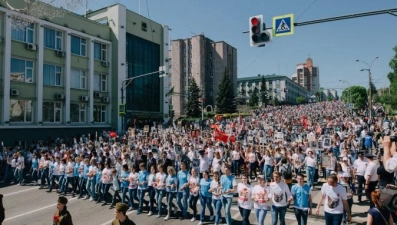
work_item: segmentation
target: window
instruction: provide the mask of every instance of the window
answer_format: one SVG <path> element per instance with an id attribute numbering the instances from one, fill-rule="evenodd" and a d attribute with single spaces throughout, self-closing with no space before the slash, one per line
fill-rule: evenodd
<path id="1" fill-rule="evenodd" d="M 21 26 L 15 25 L 11 26 L 12 28 L 11 34 L 12 40 L 21 41 L 21 42 L 30 43 L 34 43 L 34 25 L 35 24 L 31 23 L 30 24 L 24 27 L 19 27 Z"/>
<path id="2" fill-rule="evenodd" d="M 61 31 L 57 31 L 53 29 L 47 28 L 45 26 L 44 31 L 44 45 L 45 47 L 57 50 L 62 50 L 62 41 L 63 35 Z"/>
<path id="3" fill-rule="evenodd" d="M 86 78 L 85 71 L 77 70 L 72 69 L 71 72 L 71 88 L 84 89 L 86 89 Z"/>
<path id="4" fill-rule="evenodd" d="M 106 61 L 106 45 L 104 44 L 102 44 L 94 42 L 94 59 L 104 61 Z"/>
<path id="5" fill-rule="evenodd" d="M 33 122 L 33 101 L 29 100 L 14 99 L 10 99 L 10 117 L 9 121 L 12 122 Z"/>
<path id="6" fill-rule="evenodd" d="M 62 103 L 58 102 L 43 102 L 43 122 L 50 122 L 52 123 L 61 122 L 62 110 Z"/>
<path id="7" fill-rule="evenodd" d="M 52 65 L 44 64 L 43 69 L 43 84 L 46 85 L 57 86 L 61 86 L 61 80 L 62 68 L 57 66 Z"/>
<path id="8" fill-rule="evenodd" d="M 94 116 L 93 114 L 94 122 L 96 122 L 105 123 L 106 121 L 106 114 L 107 116 L 106 106 L 104 105 L 94 105 Z"/>
<path id="9" fill-rule="evenodd" d="M 107 75 L 101 74 L 94 74 L 94 91 L 98 91 L 105 92 L 107 91 Z"/>
<path id="10" fill-rule="evenodd" d="M 70 107 L 70 116 L 71 122 L 85 123 L 86 121 L 86 105 L 84 104 L 71 104 Z"/>
<path id="11" fill-rule="evenodd" d="M 24 82 L 29 83 L 33 83 L 33 62 L 31 61 L 23 60 L 21 59 L 11 58 L 11 72 L 10 77 L 11 81 Z"/>
<path id="12" fill-rule="evenodd" d="M 74 54 L 82 56 L 86 56 L 86 39 L 78 37 L 72 35 L 71 38 L 71 53 Z"/>
<path id="13" fill-rule="evenodd" d="M 276 80 L 276 85 L 279 85 L 280 84 L 280 80 Z"/>

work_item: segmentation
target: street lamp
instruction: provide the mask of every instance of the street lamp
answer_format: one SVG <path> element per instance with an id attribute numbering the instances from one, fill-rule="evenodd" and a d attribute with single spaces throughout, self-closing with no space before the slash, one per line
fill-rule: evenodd
<path id="1" fill-rule="evenodd" d="M 339 82 L 345 83 L 349 85 L 349 90 L 348 88 L 349 92 L 349 103 L 352 103 L 351 98 L 351 88 L 350 87 L 352 86 L 348 81 L 344 80 L 339 80 Z"/>
<path id="2" fill-rule="evenodd" d="M 121 95 L 121 103 L 123 106 L 124 102 L 124 92 L 128 86 L 132 83 L 132 81 L 138 78 L 139 78 L 155 74 L 159 73 L 159 78 L 164 77 L 166 76 L 165 69 L 165 67 L 160 67 L 158 71 L 153 72 L 140 75 L 134 77 L 128 78 L 122 81 L 121 88 L 120 87 Z M 122 117 L 122 131 L 124 131 L 124 123 L 125 113 Z"/>
<path id="3" fill-rule="evenodd" d="M 371 73 L 372 65 L 375 60 L 379 58 L 377 55 L 371 62 L 370 64 L 365 61 L 359 60 L 357 58 L 356 62 L 360 62 L 365 64 L 369 67 L 366 69 L 362 69 L 359 71 L 368 71 L 369 83 L 369 92 L 368 90 L 369 98 L 369 121 L 373 120 L 372 119 L 372 98 L 371 81 Z"/>

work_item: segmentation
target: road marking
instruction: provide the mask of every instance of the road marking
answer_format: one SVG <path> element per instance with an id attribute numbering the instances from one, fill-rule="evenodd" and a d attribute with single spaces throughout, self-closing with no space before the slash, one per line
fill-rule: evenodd
<path id="1" fill-rule="evenodd" d="M 4 222 L 7 221 L 11 220 L 27 215 L 43 210 L 49 208 L 54 207 L 58 204 L 51 204 L 53 205 L 44 206 L 46 207 L 39 208 L 35 210 L 24 213 L 16 216 L 5 219 Z M 71 198 L 67 200 L 69 201 L 69 202 L 78 198 Z"/>
<path id="2" fill-rule="evenodd" d="M 108 221 L 100 225 L 108 225 L 113 222 L 114 219 L 112 219 Z M 129 215 L 137 211 L 135 210 L 131 211 L 130 211 L 125 214 L 128 215 Z"/>
<path id="3" fill-rule="evenodd" d="M 32 190 L 38 190 L 38 187 L 34 187 L 32 188 L 31 188 L 15 192 L 7 194 L 4 195 L 4 197 L 10 196 L 13 195 L 20 193 L 25 192 Z"/>

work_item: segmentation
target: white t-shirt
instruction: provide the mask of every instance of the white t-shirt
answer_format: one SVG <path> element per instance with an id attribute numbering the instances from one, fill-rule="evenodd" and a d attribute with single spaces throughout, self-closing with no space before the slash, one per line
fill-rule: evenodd
<path id="1" fill-rule="evenodd" d="M 210 185 L 210 189 L 214 190 L 213 191 L 212 194 L 212 198 L 217 200 L 221 199 L 222 190 L 221 185 L 218 185 L 218 182 L 214 180 L 212 180 Z"/>
<path id="2" fill-rule="evenodd" d="M 375 162 L 371 161 L 373 162 L 369 162 L 366 169 L 365 174 L 364 176 L 367 181 L 367 177 L 368 175 L 372 176 L 370 178 L 370 182 L 374 182 L 378 180 L 377 174 L 377 170 L 378 166 Z"/>
<path id="3" fill-rule="evenodd" d="M 270 156 L 264 156 L 264 165 L 273 165 L 274 158 Z"/>
<path id="4" fill-rule="evenodd" d="M 194 176 L 189 176 L 188 178 L 189 186 L 189 190 L 191 195 L 196 196 L 198 195 L 200 190 L 199 185 L 199 176 L 193 177 Z"/>
<path id="5" fill-rule="evenodd" d="M 254 202 L 254 208 L 257 209 L 265 209 L 267 210 L 268 195 L 270 192 L 269 187 L 265 185 L 266 186 L 261 186 L 258 184 L 257 186 L 256 184 L 252 190 L 252 197 L 257 200 L 252 202 Z"/>
<path id="6" fill-rule="evenodd" d="M 222 161 L 222 158 L 216 159 L 218 158 L 214 157 L 212 163 L 212 172 L 216 172 L 214 171 L 220 172 L 222 167 L 220 162 Z"/>
<path id="7" fill-rule="evenodd" d="M 317 159 L 313 157 L 307 156 L 306 159 L 306 165 L 310 167 L 316 167 L 317 163 Z"/>
<path id="8" fill-rule="evenodd" d="M 272 182 L 269 187 L 269 193 L 268 198 L 271 198 L 274 206 L 279 207 L 287 206 L 287 200 L 292 196 L 289 188 L 287 184 L 283 182 L 281 182 L 277 184 L 276 182 Z"/>
<path id="9" fill-rule="evenodd" d="M 253 202 L 251 198 L 252 188 L 252 186 L 248 184 L 239 183 L 237 186 L 238 198 L 237 203 L 238 201 L 238 206 L 242 208 L 251 210 L 253 206 Z"/>
<path id="10" fill-rule="evenodd" d="M 358 159 L 354 162 L 353 166 L 356 170 L 356 175 L 364 176 L 367 166 L 367 162 L 364 160 Z"/>
<path id="11" fill-rule="evenodd" d="M 201 156 L 200 158 L 200 162 L 199 169 L 200 173 L 203 173 L 204 171 L 208 171 L 209 167 L 209 161 L 207 156 Z"/>
<path id="12" fill-rule="evenodd" d="M 235 160 L 240 160 L 240 152 L 239 151 L 235 151 L 235 150 L 231 152 L 232 154 L 232 159 Z"/>
<path id="13" fill-rule="evenodd" d="M 342 200 L 347 200 L 347 195 L 346 190 L 343 186 L 339 185 L 339 184 L 335 187 L 328 185 L 328 183 L 324 183 L 321 189 L 321 192 L 325 200 L 324 205 L 324 211 L 333 214 L 342 214 L 344 208 Z"/>
<path id="14" fill-rule="evenodd" d="M 165 190 L 165 187 L 167 175 L 164 173 L 157 172 L 156 175 L 155 179 L 156 185 L 156 189 L 163 190 Z"/>

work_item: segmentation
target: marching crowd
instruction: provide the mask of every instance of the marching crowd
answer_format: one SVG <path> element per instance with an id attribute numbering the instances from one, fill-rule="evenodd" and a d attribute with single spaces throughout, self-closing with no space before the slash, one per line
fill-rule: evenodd
<path id="1" fill-rule="evenodd" d="M 114 208 L 118 202 L 126 203 L 129 211 L 136 210 L 137 214 L 145 213 L 167 220 L 178 218 L 193 221 L 199 220 L 199 225 L 208 220 L 220 225 L 224 213 L 224 223 L 232 225 L 231 210 L 232 202 L 236 199 L 243 225 L 250 225 L 249 214 L 254 211 L 257 223 L 263 225 L 269 208 L 273 225 L 285 225 L 285 215 L 288 208 L 292 206 L 299 225 L 307 224 L 308 214 L 317 213 L 324 206 L 326 224 L 345 224 L 350 222 L 354 195 L 359 203 L 364 201 L 364 195 L 371 202 L 368 214 L 368 224 L 393 224 L 393 214 L 379 203 L 380 191 L 396 181 L 394 173 L 377 158 L 385 145 L 396 152 L 396 143 L 382 137 L 397 128 L 396 118 L 386 115 L 381 107 L 374 109 L 372 121 L 367 116 L 368 112 L 351 111 L 340 101 L 295 106 L 265 107 L 253 111 L 250 117 L 233 119 L 217 118 L 212 127 L 214 131 L 237 137 L 221 143 L 208 129 L 195 136 L 194 128 L 177 126 L 170 128 L 155 129 L 148 133 L 131 132 L 116 138 L 110 136 L 76 141 L 70 146 L 61 143 L 51 144 L 34 144 L 27 151 L 17 146 L 3 149 L 7 164 L 3 181 L 23 185 L 25 178 L 49 192 L 55 191 L 62 195 L 69 195 Z M 311 194 L 318 181 L 323 181 L 320 200 L 314 209 Z M 201 210 L 196 209 L 200 200 Z"/>

